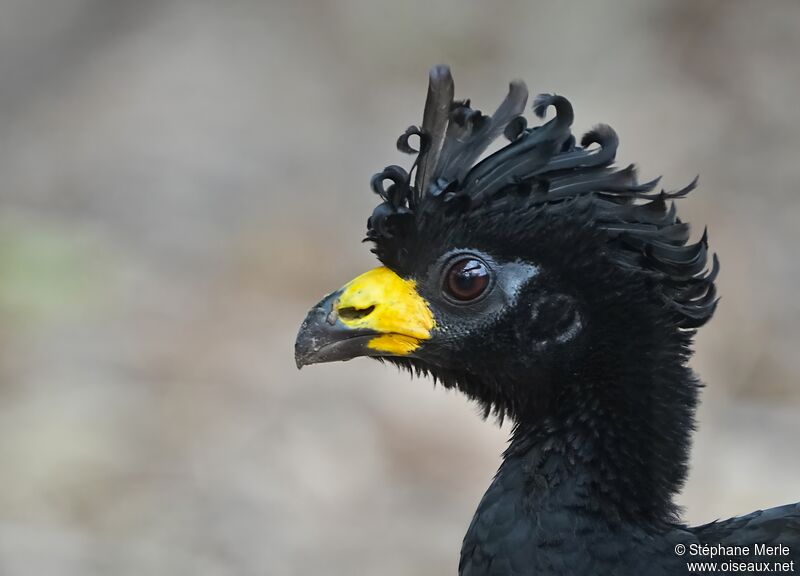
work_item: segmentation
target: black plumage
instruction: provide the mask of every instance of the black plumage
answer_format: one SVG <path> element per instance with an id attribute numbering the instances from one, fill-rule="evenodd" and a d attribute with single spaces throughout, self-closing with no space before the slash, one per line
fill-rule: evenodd
<path id="1" fill-rule="evenodd" d="M 398 140 L 398 149 L 417 156 L 410 171 L 390 165 L 372 179 L 372 187 L 382 200 L 369 219 L 367 237 L 380 261 L 398 278 L 406 280 L 431 314 L 431 330 L 382 329 L 378 316 L 391 305 L 377 299 L 353 305 L 346 289 L 328 296 L 309 313 L 297 341 L 298 365 L 370 354 L 459 389 L 482 406 L 485 414 L 514 420 L 513 434 L 501 467 L 481 502 L 464 539 L 459 568 L 461 576 L 596 574 L 686 574 L 688 561 L 704 561 L 703 555 L 675 554 L 676 545 L 751 545 L 751 554 L 737 549 L 724 559 L 742 562 L 788 562 L 800 559 L 800 507 L 791 505 L 694 528 L 683 525 L 673 498 L 684 482 L 700 382 L 687 366 L 695 330 L 711 319 L 717 304 L 715 281 L 719 266 L 715 255 L 709 261 L 707 233 L 691 244 L 689 226 L 677 217 L 674 202 L 690 193 L 697 180 L 674 192 L 655 191 L 658 179 L 639 183 L 634 166 L 614 167 L 619 137 L 609 126 L 598 125 L 577 143 L 571 132 L 573 108 L 561 95 L 539 95 L 534 101 L 534 113 L 542 119 L 551 107 L 556 115 L 541 126 L 528 127 L 523 115 L 528 93 L 523 82 L 512 82 L 507 96 L 491 117 L 473 109 L 468 101 L 456 101 L 448 67 L 433 68 L 422 124 L 408 129 Z M 366 338 L 386 335 L 407 337 L 408 349 L 388 352 L 376 344 L 365 346 Z M 755 544 L 787 545 L 788 555 L 757 558 Z M 487 148 L 501 135 L 511 142 L 484 158 Z"/>

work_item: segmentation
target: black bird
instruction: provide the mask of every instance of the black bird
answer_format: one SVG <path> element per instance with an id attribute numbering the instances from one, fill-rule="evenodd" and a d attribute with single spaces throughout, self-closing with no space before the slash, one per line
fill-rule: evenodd
<path id="1" fill-rule="evenodd" d="M 683 525 L 674 498 L 684 481 L 700 381 L 687 366 L 695 331 L 710 319 L 716 307 L 717 257 L 709 259 L 706 233 L 696 243 L 689 243 L 689 225 L 677 218 L 674 203 L 694 189 L 696 181 L 681 190 L 653 192 L 659 180 L 639 183 L 634 166 L 613 166 L 619 138 L 609 126 L 598 125 L 577 143 L 570 131 L 574 110 L 565 98 L 553 94 L 536 96 L 532 110 L 542 119 L 551 107 L 556 115 L 541 126 L 528 126 L 522 114 L 529 94 L 523 82 L 511 82 L 507 97 L 490 117 L 471 107 L 469 101 L 456 101 L 449 68 L 433 67 L 421 127 L 410 127 L 398 140 L 398 150 L 416 155 L 411 171 L 390 165 L 372 179 L 372 188 L 382 200 L 369 218 L 367 236 L 383 266 L 361 275 L 314 306 L 303 323 L 295 345 L 297 366 L 367 356 L 388 361 L 462 391 L 490 414 L 514 420 L 514 428 L 501 466 L 480 504 L 463 541 L 459 567 L 460 576 L 573 575 L 656 575 L 692 573 L 688 562 L 717 561 L 716 570 L 759 574 L 768 568 L 800 569 L 800 503 L 696 527 Z M 486 149 L 501 135 L 511 142 L 485 158 Z"/>

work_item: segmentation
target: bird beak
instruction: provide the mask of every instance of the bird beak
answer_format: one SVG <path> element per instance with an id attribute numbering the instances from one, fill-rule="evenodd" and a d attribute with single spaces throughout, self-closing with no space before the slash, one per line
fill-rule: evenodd
<path id="1" fill-rule="evenodd" d="M 300 328 L 295 345 L 295 357 L 298 368 L 311 364 L 351 359 L 360 356 L 409 356 L 425 341 L 429 339 L 435 324 L 433 316 L 427 303 L 416 290 L 416 283 L 412 280 L 402 278 L 386 267 L 379 267 L 361 275 L 345 285 L 342 289 L 327 296 L 311 309 Z"/>

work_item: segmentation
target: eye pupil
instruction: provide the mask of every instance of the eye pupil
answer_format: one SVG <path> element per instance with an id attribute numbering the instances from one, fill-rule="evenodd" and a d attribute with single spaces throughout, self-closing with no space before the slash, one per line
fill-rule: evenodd
<path id="1" fill-rule="evenodd" d="M 489 284 L 490 276 L 488 268 L 482 261 L 475 258 L 464 258 L 454 263 L 447 272 L 445 287 L 450 296 L 459 301 L 468 301 L 476 299 L 485 291 Z"/>

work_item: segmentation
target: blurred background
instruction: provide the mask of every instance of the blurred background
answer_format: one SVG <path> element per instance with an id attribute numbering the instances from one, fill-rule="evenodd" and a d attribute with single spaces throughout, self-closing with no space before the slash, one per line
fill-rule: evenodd
<path id="1" fill-rule="evenodd" d="M 688 484 L 680 499 L 689 522 L 704 522 L 800 499 L 800 307 L 798 300 L 800 229 L 800 3 L 727 1 L 511 2 L 280 2 L 180 0 L 1 0 L 0 16 L 0 575 L 455 575 L 461 537 L 498 463 L 509 430 L 481 420 L 465 398 L 366 359 L 296 371 L 292 344 L 301 319 L 320 296 L 376 263 L 361 240 L 375 200 L 368 187 L 369 176 L 387 164 L 409 161 L 394 150 L 396 136 L 421 117 L 429 65 L 445 62 L 453 66 L 457 97 L 471 97 L 480 108 L 493 109 L 512 78 L 524 78 L 533 92 L 554 91 L 570 97 L 576 109 L 576 133 L 606 121 L 621 134 L 620 163 L 637 162 L 644 178 L 664 173 L 667 187 L 679 188 L 700 172 L 701 189 L 678 206 L 699 236 L 705 223 L 722 262 L 718 316 L 699 336 L 694 365 L 706 383 Z"/>

